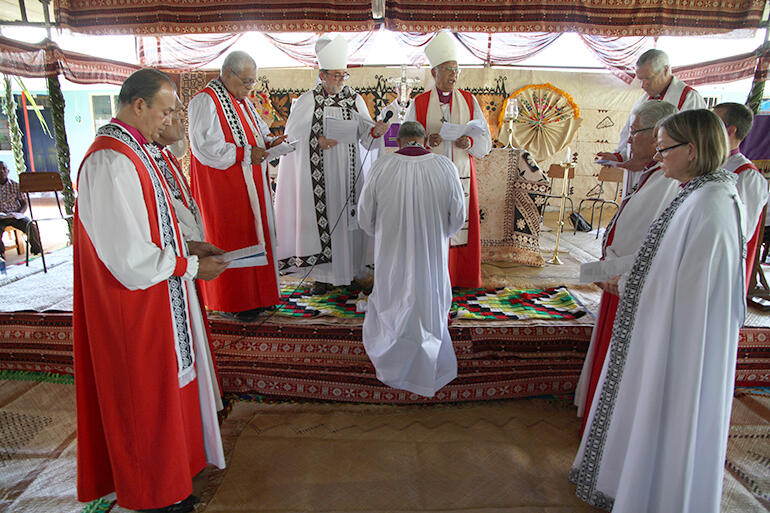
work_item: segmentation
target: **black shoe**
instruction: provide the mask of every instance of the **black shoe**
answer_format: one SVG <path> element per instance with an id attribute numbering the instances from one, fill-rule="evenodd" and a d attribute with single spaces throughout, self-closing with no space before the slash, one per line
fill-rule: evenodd
<path id="1" fill-rule="evenodd" d="M 315 281 L 310 291 L 312 295 L 321 295 L 326 294 L 330 290 L 334 288 L 331 284 L 323 282 Z"/>
<path id="2" fill-rule="evenodd" d="M 259 316 L 262 311 L 262 307 L 239 312 L 234 312 L 233 315 L 235 319 L 241 322 L 247 323 L 255 321 Z"/>
<path id="3" fill-rule="evenodd" d="M 196 505 L 200 502 L 199 498 L 191 494 L 181 502 L 160 508 L 146 509 L 138 510 L 139 512 L 146 513 L 189 513 L 194 511 Z"/>

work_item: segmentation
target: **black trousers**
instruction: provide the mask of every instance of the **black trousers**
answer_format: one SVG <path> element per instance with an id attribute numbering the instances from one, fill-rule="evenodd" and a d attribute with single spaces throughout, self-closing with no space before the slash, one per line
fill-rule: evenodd
<path id="1" fill-rule="evenodd" d="M 29 218 L 16 219 L 17 218 L 0 218 L 0 233 L 4 230 L 6 226 L 11 226 L 26 233 L 26 231 Z M 30 252 L 34 254 L 38 254 L 42 252 L 42 247 L 37 226 L 34 224 L 30 224 Z M 3 244 L 0 244 L 0 255 L 4 256 L 5 248 Z"/>

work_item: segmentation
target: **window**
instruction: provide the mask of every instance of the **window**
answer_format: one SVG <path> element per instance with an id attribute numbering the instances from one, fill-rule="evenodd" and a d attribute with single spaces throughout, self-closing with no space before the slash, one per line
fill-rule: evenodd
<path id="1" fill-rule="evenodd" d="M 97 129 L 110 121 L 117 111 L 117 94 L 95 94 L 91 96 L 91 103 L 94 133 L 95 133 Z"/>

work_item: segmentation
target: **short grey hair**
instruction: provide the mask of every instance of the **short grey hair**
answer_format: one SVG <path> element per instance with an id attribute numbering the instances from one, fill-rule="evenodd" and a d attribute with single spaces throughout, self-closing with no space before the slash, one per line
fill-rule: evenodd
<path id="1" fill-rule="evenodd" d="M 665 66 L 669 66 L 670 64 L 668 55 L 664 51 L 657 49 L 650 49 L 643 53 L 638 59 L 636 63 L 637 68 L 645 64 L 649 64 L 654 72 L 657 73 L 661 72 Z"/>
<path id="2" fill-rule="evenodd" d="M 425 131 L 423 127 L 419 122 L 413 121 L 405 121 L 400 125 L 397 137 L 399 139 L 425 139 Z"/>
<path id="3" fill-rule="evenodd" d="M 247 53 L 243 51 L 233 51 L 226 56 L 221 68 L 222 73 L 228 69 L 236 73 L 242 72 L 248 67 L 252 66 L 256 68 L 256 64 L 253 58 Z"/>
<path id="4" fill-rule="evenodd" d="M 644 103 L 632 111 L 632 114 L 642 127 L 654 127 L 660 120 L 677 112 L 677 109 L 670 103 L 658 100 L 653 100 Z"/>

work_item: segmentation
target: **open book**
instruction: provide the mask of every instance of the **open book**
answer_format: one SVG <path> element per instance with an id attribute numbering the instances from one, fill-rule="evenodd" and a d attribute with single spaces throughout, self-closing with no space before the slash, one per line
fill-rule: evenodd
<path id="1" fill-rule="evenodd" d="M 227 262 L 229 262 L 228 268 L 236 268 L 251 267 L 267 265 L 267 257 L 264 249 L 264 245 L 259 244 L 231 251 L 218 256 Z"/>

